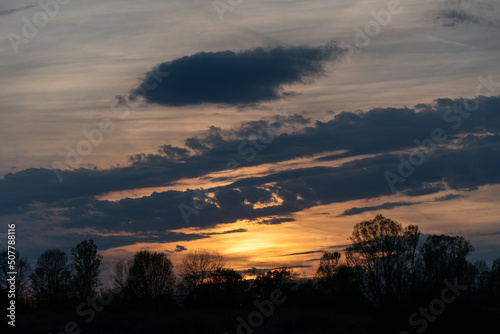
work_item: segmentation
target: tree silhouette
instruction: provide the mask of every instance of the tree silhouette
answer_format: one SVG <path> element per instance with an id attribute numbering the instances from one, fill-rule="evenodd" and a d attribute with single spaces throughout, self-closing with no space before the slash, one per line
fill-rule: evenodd
<path id="1" fill-rule="evenodd" d="M 497 307 L 500 307 L 500 257 L 496 259 L 493 262 L 492 268 L 489 275 L 489 289 L 491 292 L 493 302 L 492 304 Z"/>
<path id="2" fill-rule="evenodd" d="M 205 283 L 198 286 L 191 297 L 195 297 L 196 305 L 212 307 L 229 308 L 237 306 L 246 301 L 248 293 L 249 282 L 244 280 L 242 275 L 233 269 L 227 268 L 218 268 L 210 274 L 209 278 Z M 188 297 L 188 302 L 190 301 Z"/>
<path id="3" fill-rule="evenodd" d="M 258 275 L 254 282 L 254 289 L 256 293 L 258 298 L 267 298 L 273 290 L 278 289 L 284 292 L 290 291 L 291 288 L 297 283 L 295 279 L 299 276 L 286 266 L 283 266 L 277 269 L 268 271 L 264 274 Z"/>
<path id="4" fill-rule="evenodd" d="M 474 250 L 469 241 L 460 236 L 434 235 L 429 235 L 421 249 L 421 252 L 424 265 L 425 280 L 430 283 L 435 282 L 440 285 L 444 279 L 456 277 L 465 279 L 465 275 L 470 274 L 471 266 L 465 258 Z"/>
<path id="5" fill-rule="evenodd" d="M 339 266 L 341 257 L 341 253 L 337 251 L 333 252 L 325 252 L 322 256 L 320 260 L 319 266 L 316 272 L 316 276 L 322 278 L 327 279 L 331 279 L 337 271 Z"/>
<path id="6" fill-rule="evenodd" d="M 22 300 L 26 299 L 28 293 L 29 283 L 29 277 L 32 271 L 29 263 L 26 258 L 21 258 L 19 251 L 15 251 L 15 257 L 16 261 L 14 270 L 11 270 L 8 256 L 9 254 L 7 250 L 3 250 L 0 254 L 0 291 L 2 295 L 6 294 L 9 289 L 9 284 L 7 280 L 12 276 L 7 274 L 10 272 L 16 272 L 15 276 L 15 294 L 17 300 Z"/>
<path id="7" fill-rule="evenodd" d="M 225 261 L 221 255 L 217 252 L 206 250 L 195 250 L 189 252 L 183 259 L 180 268 L 180 273 L 186 286 L 191 289 L 195 289 L 209 279 L 212 273 L 223 268 Z"/>
<path id="8" fill-rule="evenodd" d="M 418 244 L 420 233 L 417 226 L 411 225 L 404 228 L 398 223 L 381 215 L 377 215 L 374 219 L 356 224 L 351 237 L 352 245 L 346 248 L 346 256 L 350 265 L 361 270 L 360 274 L 364 279 L 368 295 L 376 304 L 387 303 L 393 303 L 406 297 L 413 283 L 417 281 L 416 275 L 418 270 Z"/>
<path id="9" fill-rule="evenodd" d="M 112 273 L 111 277 L 113 284 L 113 288 L 122 290 L 125 286 L 129 277 L 130 268 L 132 267 L 133 262 L 129 260 L 122 260 L 115 263 L 115 264 L 112 269 Z"/>
<path id="10" fill-rule="evenodd" d="M 341 253 L 337 251 L 333 252 L 325 252 L 320 259 L 320 263 L 316 272 L 319 287 L 329 299 L 330 303 L 341 308 L 352 307 L 359 307 L 362 299 L 362 283 L 361 276 L 357 270 L 341 260 Z"/>
<path id="11" fill-rule="evenodd" d="M 210 278 L 210 282 L 216 284 L 230 284 L 238 282 L 242 280 L 243 276 L 234 270 L 229 268 L 219 268 L 217 269 L 211 273 Z"/>
<path id="12" fill-rule="evenodd" d="M 73 288 L 78 298 L 83 300 L 87 297 L 92 298 L 96 296 L 99 286 L 101 285 L 99 279 L 100 271 L 100 267 L 102 263 L 102 256 L 97 253 L 97 246 L 93 240 L 84 240 L 71 249 L 72 266 L 74 271 Z"/>
<path id="13" fill-rule="evenodd" d="M 165 297 L 171 296 L 175 283 L 175 277 L 173 271 L 173 265 L 171 260 L 163 253 L 143 250 L 135 253 L 133 262 L 130 268 L 127 287 L 129 288 L 135 298 L 142 299 L 146 301 L 159 300 Z"/>
<path id="14" fill-rule="evenodd" d="M 51 308 L 57 308 L 61 306 L 60 303 L 69 297 L 70 291 L 71 271 L 71 267 L 68 261 L 68 257 L 64 251 L 56 248 L 47 250 L 41 254 L 37 260 L 36 266 L 34 272 L 30 275 L 32 288 L 36 299 L 39 304 Z"/>

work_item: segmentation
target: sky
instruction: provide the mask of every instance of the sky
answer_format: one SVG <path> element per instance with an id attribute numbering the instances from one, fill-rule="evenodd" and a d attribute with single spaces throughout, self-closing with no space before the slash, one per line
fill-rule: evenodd
<path id="1" fill-rule="evenodd" d="M 9 0 L 0 2 L 0 148 L 0 221 L 4 222 L 0 246 L 5 247 L 8 223 L 16 223 L 17 247 L 33 263 L 46 248 L 57 247 L 68 252 L 78 241 L 94 238 L 105 260 L 105 276 L 115 261 L 131 258 L 135 250 L 148 249 L 168 253 L 176 265 L 190 249 L 209 249 L 221 252 L 230 267 L 243 271 L 251 268 L 268 269 L 288 265 L 300 274 L 313 275 L 322 252 L 346 248 L 354 225 L 380 213 L 404 225 L 417 224 L 423 234 L 462 235 L 476 247 L 470 261 L 483 259 L 489 264 L 500 255 L 500 74 L 497 63 L 500 58 L 500 2 L 493 0 L 335 0 L 253 0 L 147 0 L 143 1 Z"/>

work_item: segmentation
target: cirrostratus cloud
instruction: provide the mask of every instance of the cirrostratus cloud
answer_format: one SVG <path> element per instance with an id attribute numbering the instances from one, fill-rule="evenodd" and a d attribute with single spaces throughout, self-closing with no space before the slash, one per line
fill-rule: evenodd
<path id="1" fill-rule="evenodd" d="M 148 72 L 142 84 L 131 92 L 130 98 L 143 97 L 148 102 L 171 106 L 182 106 L 209 103 L 236 105 L 251 104 L 279 99 L 283 92 L 283 85 L 304 82 L 304 79 L 311 79 L 324 74 L 324 66 L 326 62 L 334 60 L 342 54 L 342 49 L 330 42 L 327 46 L 311 47 L 306 46 L 292 47 L 259 48 L 238 52 L 229 51 L 213 52 L 202 52 L 180 58 L 157 65 L 152 71 Z M 154 84 L 148 81 L 152 78 L 162 77 L 161 81 Z"/>

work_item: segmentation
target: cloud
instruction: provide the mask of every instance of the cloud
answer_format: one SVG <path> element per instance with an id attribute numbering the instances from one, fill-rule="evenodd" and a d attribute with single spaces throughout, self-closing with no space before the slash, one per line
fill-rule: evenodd
<path id="1" fill-rule="evenodd" d="M 443 121 L 445 114 L 463 99 L 440 99 L 430 105 L 420 105 L 414 109 L 377 108 L 366 112 L 345 112 L 336 114 L 331 121 L 310 123 L 300 116 L 291 117 L 300 128 L 289 133 L 281 133 L 257 151 L 253 160 L 247 161 L 248 156 L 237 151 L 242 142 L 250 147 L 245 135 L 252 136 L 276 120 L 248 122 L 229 130 L 212 127 L 205 137 L 191 138 L 191 142 L 197 142 L 201 145 L 197 150 L 163 145 L 157 154 L 141 155 L 141 159 L 133 159 L 130 166 L 105 170 L 78 169 L 67 173 L 63 182 L 59 183 L 53 171 L 45 169 L 31 169 L 8 174 L 0 182 L 0 203 L 3 215 L 23 212 L 29 221 L 53 221 L 65 228 L 92 228 L 100 232 L 157 233 L 187 227 L 179 208 L 180 204 L 193 206 L 197 195 L 192 191 L 165 191 L 134 199 L 126 198 L 115 202 L 95 199 L 95 195 L 111 191 L 167 185 L 184 178 L 200 177 L 216 171 L 224 171 L 228 161 L 235 160 L 242 166 L 256 166 L 341 151 L 320 159 L 311 159 L 312 165 L 293 169 L 272 168 L 258 176 L 242 176 L 238 179 L 228 179 L 229 184 L 219 189 L 216 196 L 190 217 L 190 227 L 207 228 L 246 219 L 266 224 L 286 223 L 294 213 L 313 206 L 393 195 L 383 175 L 387 170 L 397 172 L 401 158 L 408 160 L 409 153 L 413 151 L 439 127 L 444 129 L 449 137 L 446 143 L 435 147 L 432 154 L 397 188 L 401 195 L 413 197 L 434 193 L 444 190 L 471 190 L 483 185 L 500 183 L 500 139 L 498 135 L 500 126 L 500 97 L 483 98 L 478 110 L 459 123 Z M 30 210 L 41 207 L 56 212 L 55 217 L 31 215 Z M 343 158 L 344 162 L 327 166 L 313 165 Z M 387 208 L 407 204 L 395 202 L 370 210 Z M 263 207 L 254 204 L 272 204 Z M 367 208 L 352 208 L 359 211 Z"/>
<path id="2" fill-rule="evenodd" d="M 443 3 L 438 4 L 443 7 L 435 17 L 435 21 L 440 23 L 444 26 L 455 26 L 468 24 L 490 26 L 499 26 L 498 14 L 498 2 L 494 0 L 485 0 L 481 1 L 473 0 L 448 0 Z"/>
<path id="3" fill-rule="evenodd" d="M 217 232 L 203 233 L 203 235 L 218 235 L 225 234 L 238 233 L 247 232 L 248 230 L 244 228 L 241 228 L 237 229 L 229 230 L 221 232 Z"/>
<path id="4" fill-rule="evenodd" d="M 418 202 L 410 202 L 402 201 L 400 202 L 390 202 L 375 206 L 362 207 L 360 208 L 356 207 L 345 210 L 343 213 L 338 216 L 340 217 L 354 215 L 369 211 L 384 210 L 388 210 L 397 207 L 406 206 L 410 206 L 416 204 L 418 204 Z"/>
<path id="5" fill-rule="evenodd" d="M 457 194 L 450 194 L 443 196 L 434 198 L 434 201 L 439 202 L 448 201 L 460 198 L 464 198 L 465 196 Z"/>
<path id="6" fill-rule="evenodd" d="M 481 18 L 467 13 L 463 11 L 453 9 L 451 10 L 444 10 L 440 11 L 439 16 L 436 17 L 436 20 L 442 21 L 443 26 L 452 26 L 469 23 L 475 24 L 479 24 L 481 22 Z"/>
<path id="7" fill-rule="evenodd" d="M 106 250 L 111 248 L 120 247 L 128 245 L 132 245 L 138 243 L 164 243 L 184 241 L 189 241 L 203 239 L 209 237 L 199 234 L 191 234 L 175 232 L 165 232 L 160 234 L 156 234 L 147 232 L 134 233 L 133 235 L 110 235 L 90 233 L 84 233 L 76 232 L 74 233 L 67 233 L 63 235 L 53 235 L 50 237 L 53 243 L 63 243 L 73 245 L 83 240 L 93 239 L 99 247 L 100 250 Z M 180 248 L 178 248 L 183 246 L 177 246 L 175 251 L 178 252 Z"/>
<path id="8" fill-rule="evenodd" d="M 334 60 L 342 54 L 342 49 L 330 42 L 327 46 L 313 47 L 306 46 L 288 47 L 259 48 L 238 52 L 229 51 L 211 52 L 202 52 L 172 60 L 158 65 L 148 73 L 140 86 L 132 91 L 129 98 L 134 100 L 138 97 L 144 97 L 147 102 L 171 106 L 183 106 L 210 103 L 233 105 L 239 105 L 252 104 L 280 99 L 284 92 L 283 85 L 306 82 L 324 74 L 324 65 L 328 62 Z M 163 76 L 160 83 L 151 84 L 151 78 L 159 78 Z"/>
<path id="9" fill-rule="evenodd" d="M 170 251 L 171 250 L 166 250 L 167 253 L 173 253 L 182 252 L 187 250 L 187 248 L 181 245 L 176 245 L 176 248 L 174 250 Z"/>
<path id="10" fill-rule="evenodd" d="M 500 235 L 500 231 L 496 231 L 498 232 L 482 233 L 475 233 L 472 235 L 481 237 L 486 236 L 493 236 Z"/>
<path id="11" fill-rule="evenodd" d="M 38 7 L 35 5 L 29 5 L 27 6 L 26 6 L 18 8 L 6 10 L 0 10 L 0 16 L 4 16 L 9 15 L 13 13 L 27 9 L 34 7 Z"/>
<path id="12" fill-rule="evenodd" d="M 271 218 L 261 219 L 256 222 L 259 224 L 270 225 L 274 225 L 283 223 L 287 222 L 291 222 L 295 221 L 295 219 L 290 217 L 273 217 L 275 218 Z"/>
<path id="13" fill-rule="evenodd" d="M 219 190 L 215 201 L 205 203 L 204 208 L 190 216 L 190 226 L 206 228 L 229 223 L 244 219 L 255 220 L 289 215 L 314 206 L 391 195 L 390 190 L 383 175 L 386 170 L 397 167 L 399 155 L 395 154 L 351 161 L 338 167 L 316 167 L 276 172 L 266 176 L 243 178 Z M 181 203 L 193 205 L 194 193 L 168 191 L 137 199 L 124 199 L 116 202 L 94 201 L 87 205 L 68 209 L 64 213 L 68 220 L 62 225 L 69 228 L 88 226 L 106 232 L 120 230 L 129 232 L 138 231 L 158 231 L 183 228 L 186 224 L 178 208 Z M 426 184 L 436 184 L 440 182 L 447 188 L 461 190 L 473 189 L 481 185 L 500 183 L 500 175 L 496 167 L 500 162 L 500 142 L 498 145 L 486 148 L 458 150 L 445 150 L 434 155 L 400 186 L 400 192 L 424 188 Z M 270 199 L 274 194 L 283 200 L 281 204 L 255 209 L 252 204 L 258 192 L 260 198 Z M 344 213 L 348 215 L 364 211 L 412 204 L 406 203 L 388 203 L 381 207 L 355 208 Z"/>
<path id="14" fill-rule="evenodd" d="M 281 256 L 290 256 L 303 255 L 319 253 L 325 253 L 325 251 L 320 250 L 317 250 L 313 251 L 309 251 L 296 253 L 292 253 L 283 255 Z"/>
<path id="15" fill-rule="evenodd" d="M 215 171 L 224 170 L 228 161 L 233 159 L 242 160 L 242 156 L 238 151 L 238 147 L 246 137 L 258 137 L 259 130 L 266 129 L 272 125 L 276 128 L 281 128 L 285 124 L 287 129 L 291 130 L 309 123 L 309 119 L 302 116 L 293 114 L 284 116 L 276 116 L 268 121 L 261 121 L 244 122 L 239 126 L 229 130 L 211 127 L 206 136 L 201 138 L 187 138 L 186 145 L 189 149 L 176 147 L 167 144 L 160 146 L 156 154 L 137 154 L 130 157 L 131 166 L 101 170 L 82 169 L 62 171 L 63 182 L 59 182 L 56 171 L 43 168 L 36 169 L 32 168 L 5 175 L 0 181 L 0 212 L 9 213 L 25 210 L 27 205 L 37 201 L 45 203 L 58 202 L 64 206 L 75 206 L 89 201 L 85 198 L 112 191 L 148 187 L 170 185 L 179 179 L 197 177 Z M 288 152 L 284 155 L 276 156 L 273 161 L 285 160 L 295 155 Z M 255 163 L 261 163 L 263 159 L 259 158 Z M 265 156 L 266 161 L 270 156 Z"/>

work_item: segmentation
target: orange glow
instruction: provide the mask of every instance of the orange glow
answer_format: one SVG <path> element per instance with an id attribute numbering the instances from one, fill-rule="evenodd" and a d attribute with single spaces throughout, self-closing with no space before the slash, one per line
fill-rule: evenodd
<path id="1" fill-rule="evenodd" d="M 376 214 L 381 213 L 388 217 L 392 217 L 402 224 L 418 224 L 422 233 L 448 233 L 454 231 L 470 239 L 473 244 L 479 242 L 495 245 L 498 241 L 494 236 L 480 239 L 474 234 L 479 228 L 495 232 L 499 229 L 496 198 L 500 197 L 500 186 L 484 186 L 474 192 L 474 199 L 458 199 L 442 202 L 432 202 L 435 197 L 444 196 L 450 192 L 444 191 L 440 193 L 411 198 L 403 198 L 397 194 L 372 200 L 359 200 L 318 206 L 304 210 L 293 215 L 295 221 L 272 225 L 259 224 L 259 220 L 241 220 L 231 224 L 223 225 L 201 232 L 211 237 L 187 242 L 157 243 L 140 243 L 106 250 L 101 253 L 114 261 L 121 258 L 131 258 L 133 253 L 144 248 L 169 253 L 174 265 L 179 264 L 186 252 L 173 252 L 178 244 L 189 249 L 204 248 L 218 251 L 227 259 L 226 265 L 236 270 L 247 270 L 253 267 L 270 269 L 282 266 L 309 266 L 294 268 L 295 273 L 313 277 L 319 263 L 319 259 L 323 251 L 343 250 L 349 243 L 348 239 L 355 224 L 364 220 L 372 219 Z M 420 204 L 398 207 L 388 210 L 368 211 L 357 215 L 338 217 L 342 212 L 353 207 L 375 206 L 384 203 L 402 200 L 420 202 Z M 198 229 L 189 227 L 177 230 L 175 232 L 200 233 Z M 248 232 L 213 234 L 236 229 L 246 229 Z M 481 217 L 476 216 L 478 208 L 482 213 Z M 470 196 L 470 191 L 462 194 Z"/>

